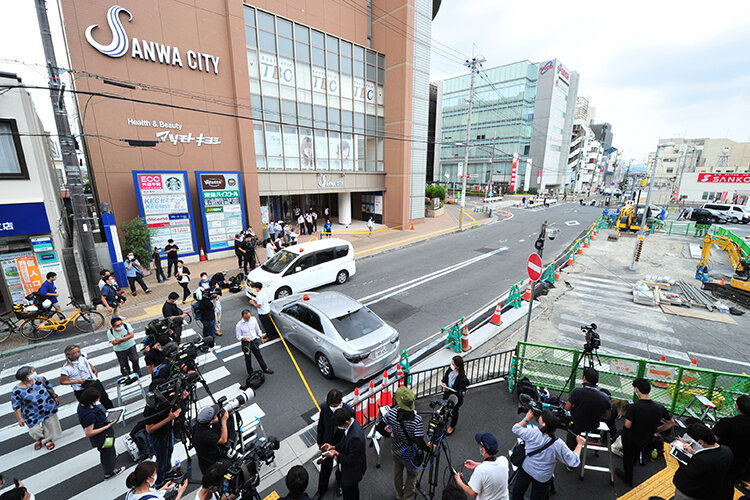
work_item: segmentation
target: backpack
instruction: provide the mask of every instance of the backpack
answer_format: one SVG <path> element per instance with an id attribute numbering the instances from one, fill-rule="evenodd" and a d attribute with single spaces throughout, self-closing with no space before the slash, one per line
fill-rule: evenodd
<path id="1" fill-rule="evenodd" d="M 199 301 L 196 301 L 191 304 L 194 319 L 199 320 L 197 321 L 202 321 L 201 313 L 199 305 Z"/>
<path id="2" fill-rule="evenodd" d="M 133 460 L 137 462 L 147 459 L 153 456 L 153 451 L 148 442 L 145 425 L 145 421 L 139 421 L 129 434 L 123 437 L 123 440 L 127 447 L 128 452 Z"/>

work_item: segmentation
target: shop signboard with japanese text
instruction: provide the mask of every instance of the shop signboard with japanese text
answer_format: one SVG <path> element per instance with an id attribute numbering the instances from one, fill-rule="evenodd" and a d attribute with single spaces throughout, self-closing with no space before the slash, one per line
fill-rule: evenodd
<path id="1" fill-rule="evenodd" d="M 244 207 L 240 171 L 223 172 L 211 171 L 197 171 L 196 175 L 205 239 L 207 243 L 206 251 L 213 252 L 228 249 L 233 246 L 235 235 L 241 231 L 245 226 Z"/>
<path id="2" fill-rule="evenodd" d="M 179 256 L 196 254 L 195 231 L 192 216 L 187 172 L 183 171 L 166 172 L 162 171 L 133 171 L 133 178 L 139 205 L 140 214 L 145 220 L 151 234 L 151 244 L 163 249 L 170 238 L 179 247 Z"/>
<path id="3" fill-rule="evenodd" d="M 3 277 L 10 293 L 13 303 L 22 303 L 26 296 L 39 289 L 44 281 L 44 278 L 34 255 L 32 252 L 17 252 L 15 253 L 3 254 L 0 258 L 0 266 L 2 269 Z"/>

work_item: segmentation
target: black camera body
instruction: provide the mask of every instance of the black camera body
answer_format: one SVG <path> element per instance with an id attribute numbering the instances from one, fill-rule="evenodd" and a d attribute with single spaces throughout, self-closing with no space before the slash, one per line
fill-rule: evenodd
<path id="1" fill-rule="evenodd" d="M 587 353 L 591 353 L 600 348 L 601 344 L 601 340 L 600 336 L 596 330 L 597 326 L 594 322 L 589 325 L 583 325 L 580 327 L 582 332 L 584 332 L 585 336 L 586 342 L 584 346 L 584 351 Z"/>
<path id="2" fill-rule="evenodd" d="M 445 435 L 446 425 L 452 415 L 452 412 L 458 402 L 456 395 L 452 395 L 446 399 L 437 399 L 430 401 L 429 406 L 434 410 L 428 422 L 427 435 L 430 442 L 436 443 Z"/>
<path id="3" fill-rule="evenodd" d="M 165 474 L 165 478 L 168 482 L 170 481 L 177 486 L 182 485 L 188 478 L 188 471 L 182 471 L 182 466 L 181 464 L 178 466 L 173 468 Z"/>
<path id="4" fill-rule="evenodd" d="M 260 438 L 245 445 L 242 455 L 235 459 L 227 469 L 225 476 L 224 491 L 221 492 L 228 495 L 247 495 L 247 498 L 251 498 L 260 482 L 260 470 L 262 466 L 271 464 L 275 458 L 275 450 L 279 449 L 279 440 L 271 436 Z"/>

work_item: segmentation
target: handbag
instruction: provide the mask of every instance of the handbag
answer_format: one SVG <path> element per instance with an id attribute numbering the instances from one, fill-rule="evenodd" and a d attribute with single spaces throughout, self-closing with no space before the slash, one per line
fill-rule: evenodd
<path id="1" fill-rule="evenodd" d="M 44 377 L 40 377 L 40 380 L 45 387 L 49 394 L 51 395 L 57 406 L 60 406 L 60 401 L 58 396 L 54 390 L 48 385 L 48 381 Z"/>
<path id="2" fill-rule="evenodd" d="M 527 454 L 524 441 L 520 440 L 515 444 L 511 452 L 510 461 L 515 467 L 520 467 L 526 458 L 540 453 L 551 446 L 558 439 L 555 435 L 545 445 Z"/>

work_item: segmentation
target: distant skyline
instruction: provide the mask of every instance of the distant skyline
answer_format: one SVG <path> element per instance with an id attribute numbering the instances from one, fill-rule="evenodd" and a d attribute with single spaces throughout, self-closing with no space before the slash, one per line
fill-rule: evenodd
<path id="1" fill-rule="evenodd" d="M 750 141 L 750 55 L 749 2 L 720 0 L 711 3 L 669 0 L 603 4 L 592 0 L 582 0 L 573 5 L 549 0 L 520 3 L 491 0 L 444 0 L 433 24 L 432 81 L 465 74 L 468 70 L 460 63 L 473 52 L 486 58 L 485 69 L 526 59 L 536 62 L 557 58 L 567 67 L 580 73 L 579 95 L 587 98 L 596 111 L 596 121 L 612 123 L 614 136 L 613 145 L 638 162 L 644 162 L 661 137 L 727 137 L 736 141 Z M 16 73 L 29 85 L 46 85 L 47 79 L 33 0 L 13 3 L 13 15 L 0 16 L 0 71 Z M 67 66 L 56 0 L 48 0 L 48 11 L 60 66 Z M 31 90 L 36 107 L 46 128 L 52 132 L 54 124 L 48 92 Z M 21 61 L 29 65 L 8 62 L 3 60 Z"/>
<path id="2" fill-rule="evenodd" d="M 494 0 L 444 1 L 433 23 L 432 81 L 468 73 L 459 61 L 474 54 L 486 57 L 485 69 L 527 59 L 534 62 L 557 58 L 567 67 L 580 73 L 579 96 L 586 97 L 596 110 L 596 121 L 612 123 L 614 138 L 613 146 L 625 151 L 625 157 L 644 162 L 661 137 L 727 137 L 736 141 L 750 141 L 750 55 L 749 2 L 720 0 L 711 3 L 673 0 L 604 3 L 591 0 L 582 0 L 574 4 L 554 1 L 508 2 Z"/>

